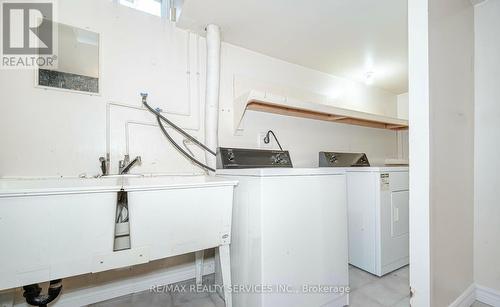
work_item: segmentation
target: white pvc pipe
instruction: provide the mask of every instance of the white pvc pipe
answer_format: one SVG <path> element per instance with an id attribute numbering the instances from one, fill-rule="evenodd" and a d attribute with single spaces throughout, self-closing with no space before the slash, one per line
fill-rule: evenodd
<path id="1" fill-rule="evenodd" d="M 205 145 L 215 152 L 218 145 L 218 121 L 219 99 L 220 75 L 220 54 L 221 38 L 219 26 L 211 24 L 206 27 L 207 35 L 207 58 L 206 81 L 205 110 Z M 215 169 L 216 165 L 216 160 L 214 156 L 207 152 L 205 155 L 207 165 Z"/>

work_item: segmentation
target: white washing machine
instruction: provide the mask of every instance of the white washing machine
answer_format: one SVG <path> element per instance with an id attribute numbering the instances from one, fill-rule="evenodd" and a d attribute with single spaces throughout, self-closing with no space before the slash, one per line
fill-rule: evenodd
<path id="1" fill-rule="evenodd" d="M 339 153 L 320 153 L 320 166 L 335 166 L 346 171 L 347 181 L 349 252 L 349 263 L 355 266 L 378 276 L 382 276 L 399 268 L 409 263 L 409 178 L 408 167 L 367 167 L 362 165 L 370 165 L 365 154 Z M 345 164 L 357 166 L 353 167 L 342 168 Z"/>
<path id="2" fill-rule="evenodd" d="M 328 169 L 307 169 L 293 168 L 288 153 L 283 151 L 250 150 L 221 148 L 218 153 L 218 169 L 216 174 L 237 179 L 239 183 L 235 190 L 233 210 L 231 250 L 231 265 L 234 307 L 270 307 L 285 306 L 289 307 L 344 306 L 348 304 L 348 254 L 347 231 L 346 178 L 344 170 Z"/>

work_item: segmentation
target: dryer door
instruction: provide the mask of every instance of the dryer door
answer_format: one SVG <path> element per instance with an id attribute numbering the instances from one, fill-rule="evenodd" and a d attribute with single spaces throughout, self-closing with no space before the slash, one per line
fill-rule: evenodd
<path id="1" fill-rule="evenodd" d="M 386 199 L 386 204 L 382 203 L 381 230 L 382 243 L 381 250 L 381 276 L 407 264 L 409 259 L 409 190 L 402 190 L 400 191 L 390 191 L 390 198 Z"/>
<path id="2" fill-rule="evenodd" d="M 409 234 L 409 191 L 395 191 L 391 193 L 391 206 L 392 212 L 391 227 L 391 235 L 393 238 L 398 237 Z"/>

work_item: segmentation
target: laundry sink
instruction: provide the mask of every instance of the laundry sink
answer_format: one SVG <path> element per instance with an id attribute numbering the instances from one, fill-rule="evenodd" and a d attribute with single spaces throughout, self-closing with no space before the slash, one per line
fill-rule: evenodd
<path id="1" fill-rule="evenodd" d="M 0 242 L 2 249 L 0 256 L 0 290 L 66 277 L 128 266 L 230 243 L 233 189 L 237 182 L 216 177 L 194 176 L 110 176 L 89 179 L 73 178 L 31 179 L 0 179 Z M 128 198 L 131 249 L 113 252 L 117 194 L 120 190 L 127 191 Z"/>

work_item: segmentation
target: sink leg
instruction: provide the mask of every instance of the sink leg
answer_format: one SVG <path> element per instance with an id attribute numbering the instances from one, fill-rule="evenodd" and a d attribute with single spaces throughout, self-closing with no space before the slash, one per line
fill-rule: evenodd
<path id="1" fill-rule="evenodd" d="M 215 285 L 217 285 L 217 291 L 218 295 L 222 298 L 224 298 L 224 294 L 222 290 L 223 283 L 222 280 L 221 266 L 219 248 L 215 248 L 214 266 L 215 276 Z"/>
<path id="2" fill-rule="evenodd" d="M 200 250 L 195 252 L 195 271 L 196 283 L 197 285 L 201 285 L 202 284 L 203 272 L 204 252 L 204 250 Z"/>
<path id="3" fill-rule="evenodd" d="M 220 266 L 222 278 L 222 282 L 224 291 L 224 299 L 227 307 L 232 307 L 232 295 L 230 291 L 231 284 L 230 257 L 230 249 L 229 245 L 221 245 L 218 249 L 220 261 Z"/>

